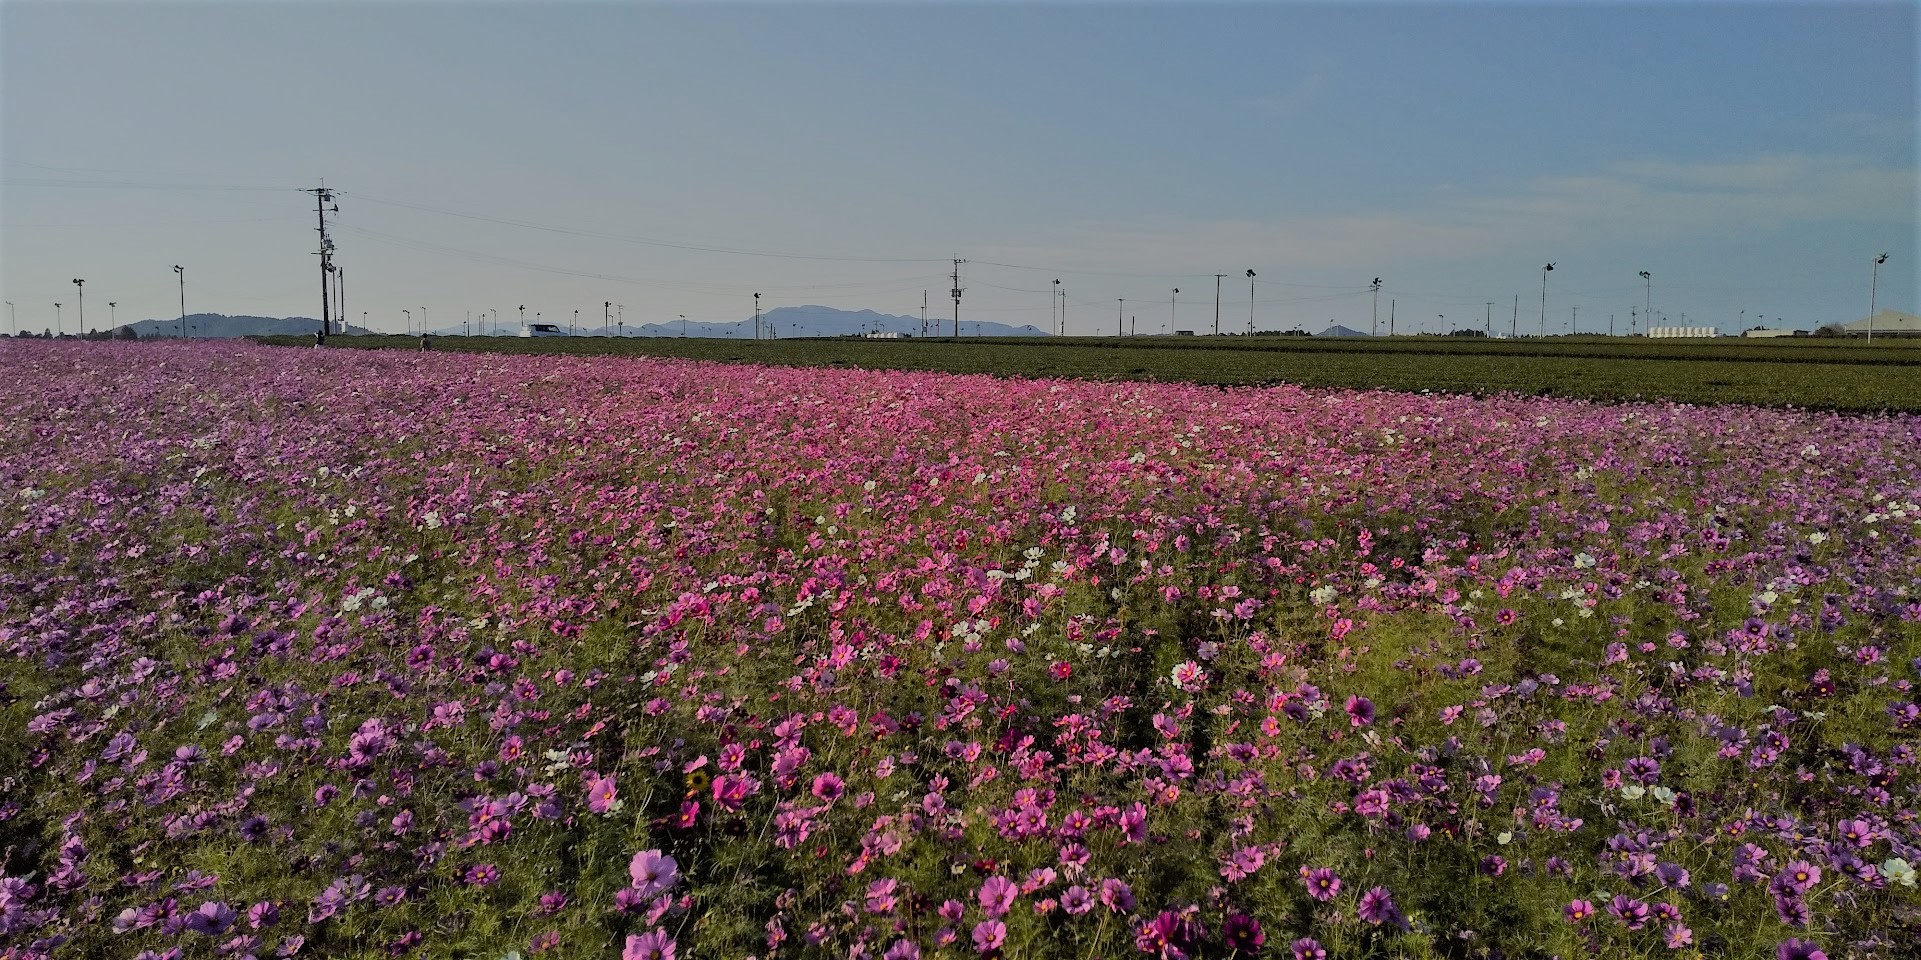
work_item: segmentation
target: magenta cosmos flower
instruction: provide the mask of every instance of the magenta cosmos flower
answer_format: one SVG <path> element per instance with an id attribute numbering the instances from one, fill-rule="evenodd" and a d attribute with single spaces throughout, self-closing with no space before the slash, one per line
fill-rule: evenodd
<path id="1" fill-rule="evenodd" d="M 1309 868 L 1304 866 L 1299 870 L 1310 895 L 1320 902 L 1331 901 L 1340 891 L 1342 884 L 1340 879 L 1331 868 Z"/>

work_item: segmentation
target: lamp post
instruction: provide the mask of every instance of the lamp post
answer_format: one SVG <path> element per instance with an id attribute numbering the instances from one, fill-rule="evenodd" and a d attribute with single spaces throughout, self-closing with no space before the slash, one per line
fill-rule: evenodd
<path id="1" fill-rule="evenodd" d="M 427 310 L 424 306 L 419 308 L 422 315 L 422 322 L 421 333 L 423 337 L 429 335 L 430 331 L 428 327 L 427 318 Z"/>
<path id="2" fill-rule="evenodd" d="M 72 282 L 76 286 L 79 298 L 77 308 L 78 313 L 77 326 L 77 334 L 85 335 L 84 314 L 84 280 L 76 278 Z"/>
<path id="3" fill-rule="evenodd" d="M 687 318 L 685 314 L 680 314 L 679 317 L 682 322 L 682 326 L 681 337 L 684 338 L 687 336 Z"/>
<path id="4" fill-rule="evenodd" d="M 617 323 L 620 329 L 622 338 L 624 338 L 624 305 L 620 304 L 615 304 Z"/>
<path id="5" fill-rule="evenodd" d="M 1170 314 L 1169 333 L 1172 334 L 1175 328 L 1176 322 L 1176 298 L 1181 289 L 1177 288 L 1173 288 L 1170 297 Z"/>
<path id="6" fill-rule="evenodd" d="M 186 332 L 186 315 L 184 305 L 184 268 L 179 265 L 173 265 L 173 271 L 178 275 L 179 285 L 181 314 L 180 325 L 180 335 L 184 340 Z"/>
<path id="7" fill-rule="evenodd" d="M 573 311 L 569 327 L 568 334 L 570 337 L 574 335 L 575 326 L 577 325 L 579 311 L 576 307 Z"/>
<path id="8" fill-rule="evenodd" d="M 56 307 L 56 321 L 54 329 L 55 338 L 62 336 L 62 325 L 60 313 L 62 304 L 56 301 L 53 305 Z"/>
<path id="9" fill-rule="evenodd" d="M 1370 287 L 1373 293 L 1372 324 L 1370 335 L 1378 336 L 1378 295 L 1382 286 L 1382 280 L 1379 276 L 1372 280 Z"/>
<path id="10" fill-rule="evenodd" d="M 1054 326 L 1059 335 L 1065 336 L 1065 327 L 1061 315 L 1061 280 L 1057 278 L 1052 281 L 1052 292 L 1050 296 L 1050 308 Z"/>
<path id="11" fill-rule="evenodd" d="M 1876 304 L 1876 287 L 1878 280 L 1878 267 L 1886 262 L 1889 255 L 1885 252 L 1874 260 L 1871 270 L 1871 284 L 1870 311 L 1868 319 L 1867 342 L 1871 343 L 1872 339 Z"/>
<path id="12" fill-rule="evenodd" d="M 117 327 L 117 303 L 109 301 L 110 313 L 110 331 Z"/>
<path id="13" fill-rule="evenodd" d="M 521 333 L 527 333 L 525 321 L 525 305 L 520 305 L 518 309 Z"/>
<path id="14" fill-rule="evenodd" d="M 758 341 L 761 337 L 761 317 L 760 306 L 761 294 L 757 292 L 753 293 L 754 303 L 754 323 L 755 339 Z"/>
<path id="15" fill-rule="evenodd" d="M 1641 315 L 1649 317 L 1651 324 L 1654 315 L 1651 309 L 1651 273 L 1646 270 L 1638 271 L 1638 276 L 1644 280 L 1645 299 Z"/>
<path id="16" fill-rule="evenodd" d="M 411 309 L 403 308 L 403 313 L 405 316 L 405 333 L 410 336 L 412 334 L 411 313 Z"/>
<path id="17" fill-rule="evenodd" d="M 603 319 L 602 334 L 604 337 L 605 327 L 611 322 L 611 315 L 612 301 L 605 301 L 603 307 Z"/>
<path id="18" fill-rule="evenodd" d="M 1548 279 L 1547 274 L 1554 270 L 1556 263 L 1550 262 L 1543 266 L 1543 278 L 1541 300 L 1540 333 L 1545 337 L 1545 303 Z"/>
<path id="19" fill-rule="evenodd" d="M 1246 269 L 1246 275 L 1250 282 L 1250 296 L 1248 333 L 1251 337 L 1255 330 L 1255 281 L 1256 273 L 1251 269 Z"/>
<path id="20" fill-rule="evenodd" d="M 1118 303 L 1117 314 L 1117 336 L 1124 336 L 1124 319 L 1125 313 L 1124 308 L 1125 298 L 1117 298 Z"/>

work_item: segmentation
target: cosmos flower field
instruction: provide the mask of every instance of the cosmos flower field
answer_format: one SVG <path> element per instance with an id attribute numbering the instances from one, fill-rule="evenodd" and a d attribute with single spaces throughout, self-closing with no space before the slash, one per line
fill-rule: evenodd
<path id="1" fill-rule="evenodd" d="M 1099 383 L 621 359 L 288 349 L 235 344 L 0 344 L 0 957 L 1128 958 L 1910 957 L 1920 934 L 1921 417 L 1405 394 Z"/>

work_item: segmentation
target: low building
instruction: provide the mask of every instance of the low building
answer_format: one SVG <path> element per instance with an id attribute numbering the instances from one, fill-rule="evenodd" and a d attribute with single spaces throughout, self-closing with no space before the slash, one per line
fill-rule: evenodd
<path id="1" fill-rule="evenodd" d="M 1742 338 L 1769 338 L 1786 337 L 1807 336 L 1807 332 L 1790 329 L 1779 329 L 1755 328 L 1742 332 Z"/>
<path id="2" fill-rule="evenodd" d="M 1694 327 L 1657 326 L 1648 328 L 1647 337 L 1652 338 L 1713 338 L 1718 336 L 1718 329 L 1714 327 Z"/>
<path id="3" fill-rule="evenodd" d="M 1847 337 L 1882 337 L 1921 338 L 1921 316 L 1890 310 L 1881 310 L 1871 317 L 1841 325 L 1842 334 Z"/>

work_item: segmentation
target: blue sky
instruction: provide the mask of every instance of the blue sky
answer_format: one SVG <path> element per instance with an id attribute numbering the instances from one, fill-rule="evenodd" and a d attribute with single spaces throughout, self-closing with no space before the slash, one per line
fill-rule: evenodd
<path id="1" fill-rule="evenodd" d="M 1249 268 L 1260 274 L 1252 305 L 1261 328 L 1370 326 L 1369 280 L 1380 275 L 1402 331 L 1480 324 L 1489 302 L 1503 331 L 1518 299 L 1521 331 L 1540 328 L 1541 264 L 1557 262 L 1548 287 L 1548 329 L 1626 327 L 1652 272 L 1654 306 L 1672 324 L 1809 326 L 1866 315 L 1871 258 L 1884 251 L 1879 304 L 1916 310 L 1916 7 L 1911 4 L 951 4 L 117 4 L 10 2 L 0 9 L 0 285 L 24 325 L 40 330 L 86 278 L 89 326 L 103 326 L 110 299 L 120 320 L 176 315 L 175 263 L 186 265 L 189 311 L 311 316 L 319 310 L 311 198 L 294 191 L 321 182 L 340 191 L 337 242 L 353 321 L 398 330 L 406 307 L 442 326 L 480 309 L 592 317 L 611 299 L 630 321 L 745 318 L 757 290 L 767 306 L 812 303 L 913 315 L 930 289 L 934 316 L 948 316 L 946 258 L 965 257 L 963 318 L 1049 325 L 1053 278 L 1067 291 L 1070 333 L 1112 332 L 1121 297 L 1145 333 L 1167 325 L 1170 289 L 1179 286 L 1178 327 L 1212 326 L 1214 273 L 1224 273 L 1223 326 L 1246 328 Z"/>

